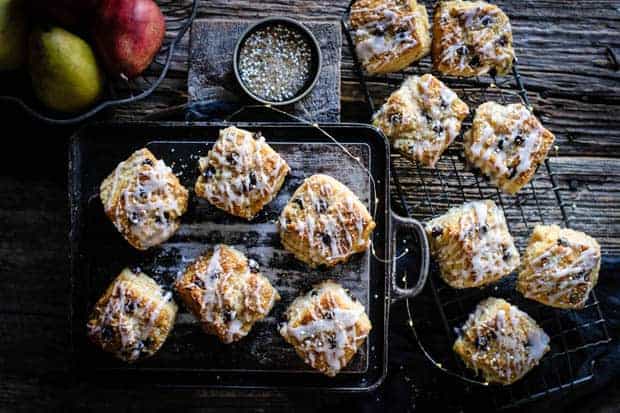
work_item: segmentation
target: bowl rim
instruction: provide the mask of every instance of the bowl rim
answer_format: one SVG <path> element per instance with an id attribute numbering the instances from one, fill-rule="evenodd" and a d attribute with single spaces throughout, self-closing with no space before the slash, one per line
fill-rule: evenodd
<path id="1" fill-rule="evenodd" d="M 314 34 L 301 22 L 295 19 L 283 16 L 271 16 L 259 20 L 253 23 L 243 31 L 236 43 L 233 55 L 233 70 L 238 84 L 247 95 L 254 100 L 267 105 L 278 106 L 290 105 L 304 98 L 312 91 L 319 79 L 322 67 L 322 52 L 318 41 Z M 269 101 L 258 96 L 249 90 L 241 78 L 238 65 L 239 55 L 242 43 L 246 40 L 249 35 L 260 27 L 269 23 L 276 23 L 283 22 L 298 29 L 305 34 L 310 40 L 310 45 L 314 50 L 317 61 L 316 68 L 312 81 L 302 88 L 300 93 L 292 98 L 285 101 Z"/>

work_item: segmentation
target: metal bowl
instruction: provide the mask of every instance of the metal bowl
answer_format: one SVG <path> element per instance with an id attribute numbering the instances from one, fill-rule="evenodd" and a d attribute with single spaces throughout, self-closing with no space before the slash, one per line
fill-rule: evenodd
<path id="1" fill-rule="evenodd" d="M 233 63 L 235 76 L 240 86 L 247 95 L 258 102 L 275 106 L 282 106 L 291 104 L 302 99 L 311 91 L 318 81 L 322 64 L 322 58 L 320 46 L 316 38 L 308 28 L 296 20 L 285 17 L 268 17 L 257 22 L 250 26 L 240 37 L 235 46 L 233 57 Z M 269 101 L 255 94 L 249 89 L 241 78 L 239 70 L 239 55 L 243 44 L 248 37 L 258 30 L 275 24 L 281 24 L 299 32 L 305 37 L 312 51 L 311 74 L 304 85 L 293 98 L 283 101 Z"/>
<path id="2" fill-rule="evenodd" d="M 30 86 L 30 81 L 25 69 L 10 74 L 0 74 L 0 101 L 10 102 L 21 107 L 33 117 L 51 124 L 75 124 L 90 118 L 105 108 L 118 106 L 131 103 L 146 98 L 158 87 L 166 76 L 170 67 L 175 49 L 191 24 L 196 14 L 198 0 L 156 0 L 166 19 L 166 35 L 160 50 L 147 70 L 140 76 L 133 80 L 113 79 L 107 78 L 106 83 L 106 90 L 102 99 L 92 107 L 81 113 L 73 114 L 66 114 L 46 108 L 35 97 Z"/>

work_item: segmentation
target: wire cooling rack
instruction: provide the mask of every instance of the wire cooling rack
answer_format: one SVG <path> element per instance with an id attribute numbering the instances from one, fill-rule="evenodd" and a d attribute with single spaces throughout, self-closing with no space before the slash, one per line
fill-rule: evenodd
<path id="1" fill-rule="evenodd" d="M 438 275 L 438 268 L 433 265 L 427 286 L 421 296 L 407 303 L 412 331 L 422 350 L 434 365 L 445 372 L 463 380 L 467 392 L 476 391 L 476 387 L 487 386 L 481 379 L 468 369 L 452 350 L 457 331 L 482 299 L 492 296 L 505 298 L 532 316 L 551 338 L 550 350 L 538 366 L 514 385 L 502 387 L 496 386 L 488 393 L 497 408 L 514 407 L 545 396 L 562 394 L 593 378 L 596 356 L 610 340 L 605 321 L 594 291 L 582 311 L 559 310 L 525 299 L 514 288 L 516 274 L 512 274 L 494 285 L 479 289 L 456 290 L 444 283 Z M 434 170 L 410 161 L 397 154 L 392 155 L 392 178 L 398 200 L 407 216 L 423 221 L 442 214 L 450 208 L 472 200 L 491 199 L 503 209 L 509 228 L 519 250 L 523 251 L 530 233 L 536 224 L 557 224 L 569 228 L 569 221 L 555 175 L 548 160 L 539 168 L 534 179 L 515 196 L 503 194 L 477 170 L 469 169 L 464 160 L 461 135 L 443 155 Z M 475 107 L 491 99 L 503 104 L 521 102 L 533 111 L 515 62 L 512 75 L 498 78 L 494 74 L 466 79 L 443 76 L 433 71 L 429 57 L 400 72 L 379 76 L 369 76 L 364 73 L 357 59 L 348 20 L 351 3 L 341 21 L 353 62 L 353 67 L 365 99 L 370 117 L 407 76 L 432 73 L 456 92 L 470 107 L 470 115 L 463 123 L 463 132 L 470 127 Z"/>

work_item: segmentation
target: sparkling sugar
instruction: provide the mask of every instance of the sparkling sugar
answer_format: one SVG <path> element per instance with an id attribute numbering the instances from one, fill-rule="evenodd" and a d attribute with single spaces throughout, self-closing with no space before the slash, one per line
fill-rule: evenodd
<path id="1" fill-rule="evenodd" d="M 282 24 L 276 24 L 258 30 L 250 35 L 242 44 L 239 55 L 239 73 L 242 80 L 249 91 L 262 99 L 273 102 L 281 102 L 295 97 L 305 85 L 311 75 L 312 53 L 307 37 L 299 31 Z"/>

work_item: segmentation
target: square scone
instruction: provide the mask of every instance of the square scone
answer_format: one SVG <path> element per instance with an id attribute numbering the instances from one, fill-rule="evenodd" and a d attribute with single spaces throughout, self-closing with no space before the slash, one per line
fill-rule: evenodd
<path id="1" fill-rule="evenodd" d="M 320 173 L 307 178 L 295 192 L 283 210 L 279 220 L 279 231 L 281 242 L 286 249 L 294 254 L 296 258 L 313 267 L 321 265 L 329 267 L 348 260 L 351 255 L 366 251 L 370 245 L 370 238 L 376 224 L 365 206 L 349 188 L 332 177 Z"/>
<path id="2" fill-rule="evenodd" d="M 453 346 L 453 350 L 457 353 L 469 368 L 481 373 L 487 382 L 508 385 L 513 383 L 521 378 L 539 363 L 542 358 L 550 349 L 549 345 L 550 339 L 541 327 L 527 314 L 505 300 L 491 297 L 479 303 L 474 311 L 459 331 L 459 336 Z"/>
<path id="3" fill-rule="evenodd" d="M 97 302 L 90 316 L 87 326 L 87 332 L 91 341 L 107 352 L 126 362 L 130 363 L 153 355 L 161 348 L 173 327 L 177 312 L 177 307 L 172 298 L 172 292 L 166 292 L 155 281 L 145 274 L 125 268 L 110 285 L 104 294 Z"/>
<path id="4" fill-rule="evenodd" d="M 464 134 L 464 150 L 467 160 L 487 176 L 504 192 L 511 194 L 515 194 L 533 178 L 539 165 L 543 163 L 555 139 L 554 135 L 548 130 L 544 128 L 538 119 L 522 104 L 515 104 L 503 105 L 493 102 L 486 102 L 477 108 L 471 129 Z"/>
<path id="5" fill-rule="evenodd" d="M 248 334 L 256 322 L 265 318 L 272 309 L 274 304 L 280 297 L 267 278 L 261 274 L 257 262 L 246 257 L 243 253 L 229 246 L 221 244 L 197 258 L 177 281 L 175 287 L 177 292 L 187 307 L 200 322 L 204 331 L 208 334 L 217 336 L 225 344 L 240 340 Z"/>
<path id="6" fill-rule="evenodd" d="M 466 203 L 459 207 L 452 208 L 443 215 L 429 221 L 425 227 L 428 236 L 432 254 L 439 265 L 441 277 L 450 286 L 458 289 L 483 286 L 492 283 L 509 274 L 519 266 L 520 258 L 512 237 L 509 232 L 503 211 L 491 200 L 480 200 Z"/>
<path id="7" fill-rule="evenodd" d="M 350 20 L 350 26 L 357 57 L 367 73 L 372 74 L 380 74 L 399 71 L 419 60 L 430 52 L 431 41 L 429 27 L 429 19 L 425 6 L 414 0 L 358 0 L 351 5 Z"/>
<path id="8" fill-rule="evenodd" d="M 438 3 L 434 13 L 433 24 L 432 59 L 434 68 L 445 75 L 469 77 L 490 73 L 505 74 L 510 71 L 515 56 L 511 26 L 508 18 L 499 7 L 482 1 L 443 1 Z"/>
<path id="9" fill-rule="evenodd" d="M 199 159 L 199 165 L 200 175 L 195 185 L 196 195 L 206 199 L 214 206 L 225 211 L 230 214 L 250 220 L 268 204 L 278 193 L 290 169 L 285 160 L 267 144 L 260 133 L 255 134 L 235 127 L 230 127 L 220 131 L 219 138 L 206 156 Z"/>
<path id="10" fill-rule="evenodd" d="M 591 291 L 597 283 L 601 261 L 601 253 L 600 246 L 596 240 L 582 232 L 572 230 L 553 225 L 537 225 L 531 236 L 523 258 L 523 263 L 517 281 L 517 290 L 526 297 L 555 308 L 578 309 L 583 308 Z"/>
<path id="11" fill-rule="evenodd" d="M 441 155 L 459 134 L 462 122 L 469 113 L 469 108 L 456 94 L 442 82 L 431 74 L 426 74 L 420 77 L 414 76 L 407 78 L 400 88 L 392 94 L 378 112 L 373 116 L 373 125 L 381 130 L 390 140 L 393 148 L 397 149 L 401 154 L 411 160 L 419 162 L 423 165 L 433 168 Z"/>
<path id="12" fill-rule="evenodd" d="M 283 338 L 294 347 L 296 352 L 307 364 L 324 374 L 331 377 L 336 375 L 347 365 L 363 344 L 372 327 L 363 305 L 358 301 L 350 296 L 344 288 L 333 281 L 329 280 L 314 286 L 307 294 L 297 297 L 288 308 L 285 314 L 287 321 L 281 324 L 279 330 Z"/>
<path id="13" fill-rule="evenodd" d="M 106 214 L 125 239 L 136 249 L 144 250 L 162 243 L 169 239 L 176 231 L 180 224 L 180 217 L 187 211 L 188 191 L 181 184 L 170 168 L 162 160 L 158 160 L 146 147 L 136 151 L 126 160 L 120 163 L 116 168 L 102 183 L 100 187 L 100 197 Z"/>

